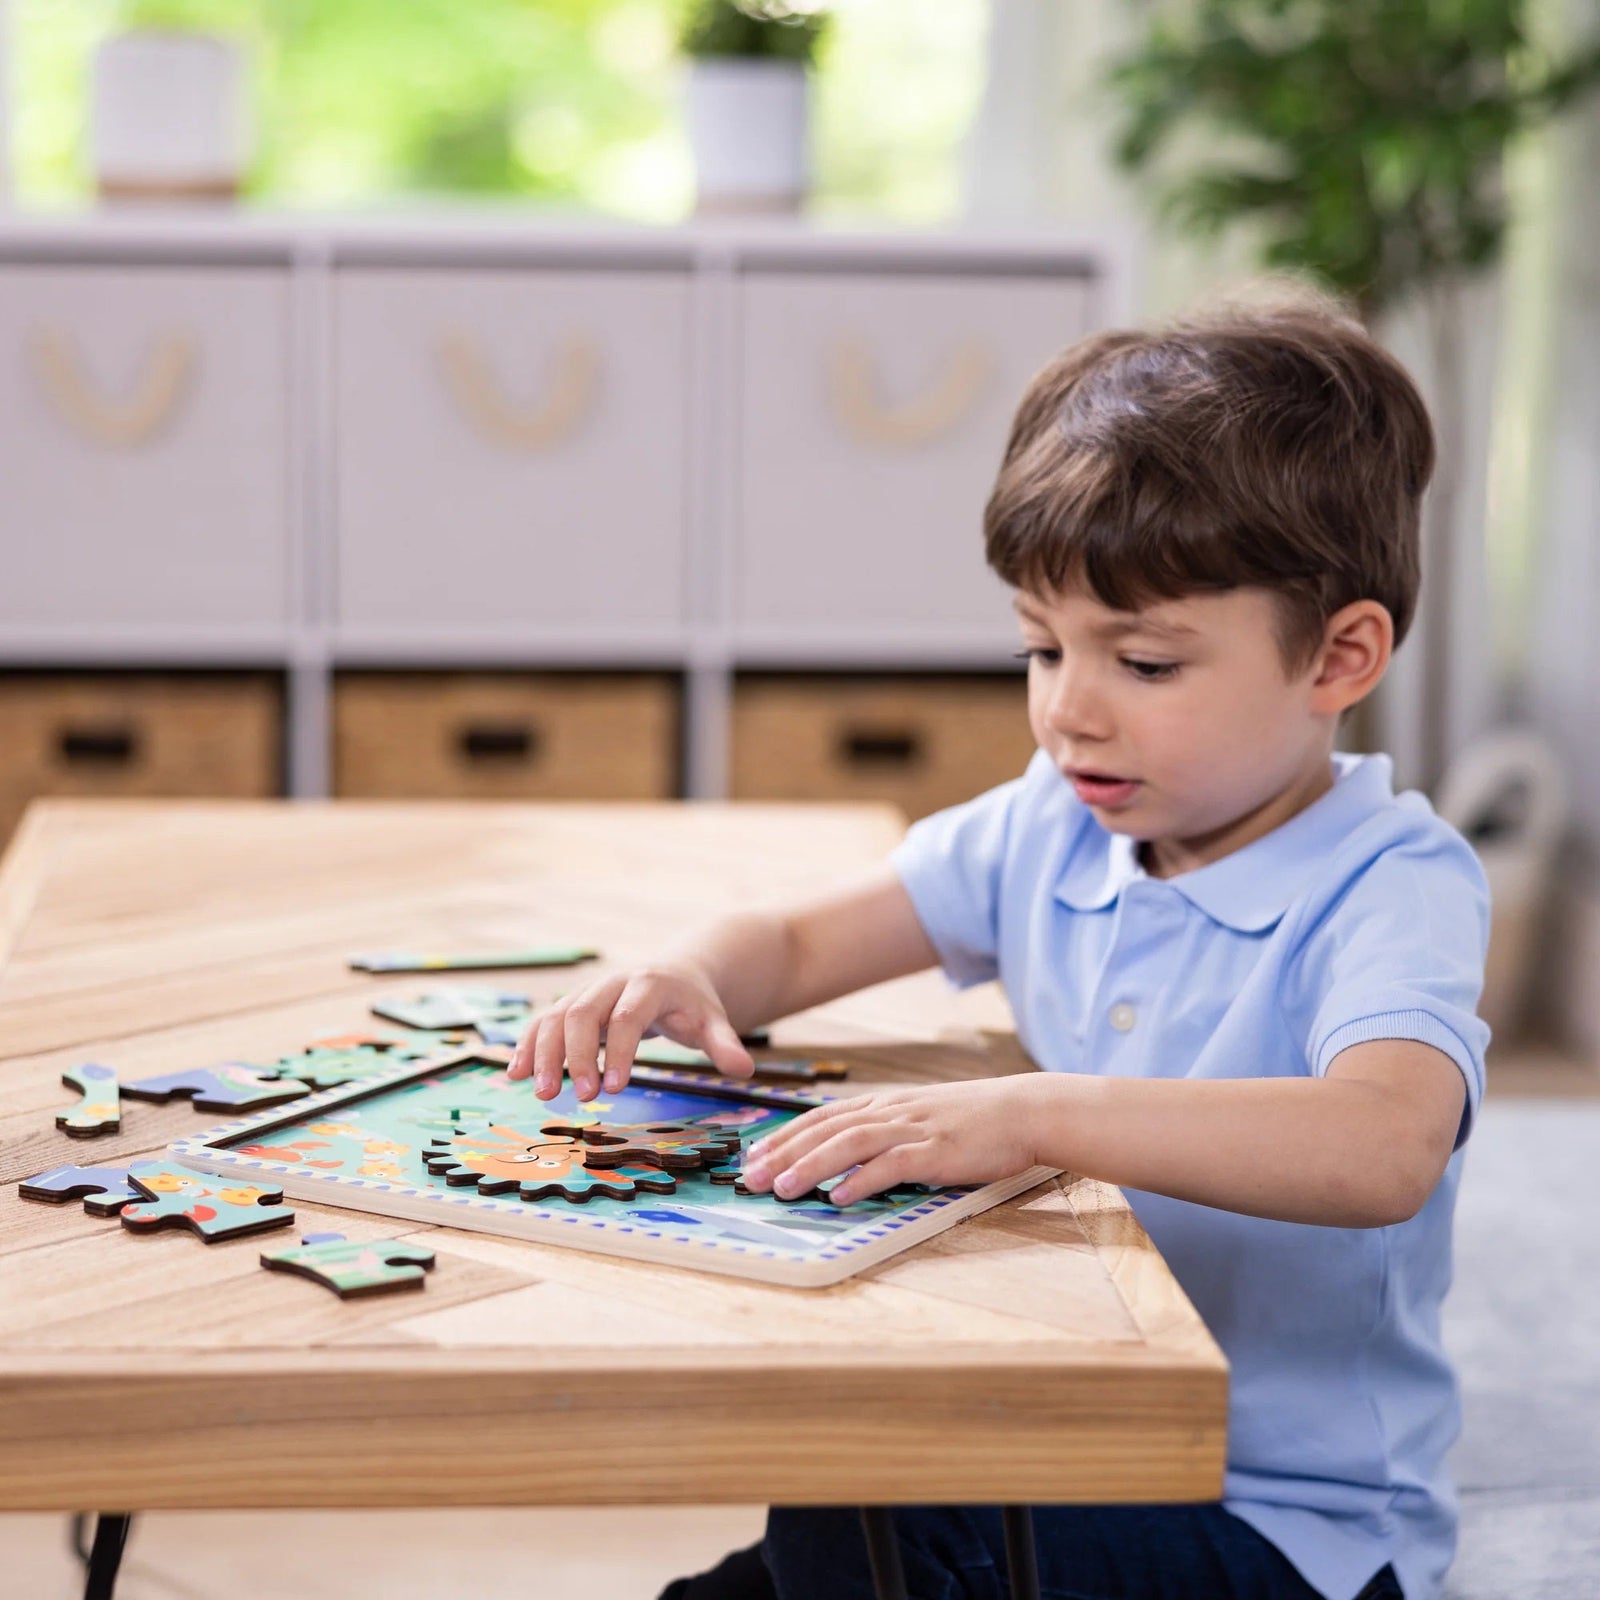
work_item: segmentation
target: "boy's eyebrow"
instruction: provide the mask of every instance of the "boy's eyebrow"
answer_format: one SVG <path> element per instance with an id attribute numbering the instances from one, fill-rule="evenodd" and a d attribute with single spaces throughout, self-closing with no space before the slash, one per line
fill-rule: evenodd
<path id="1" fill-rule="evenodd" d="M 1198 636 L 1198 630 L 1185 624 L 1163 621 L 1140 614 L 1116 617 L 1094 625 L 1092 631 L 1103 637 L 1117 637 L 1138 632 L 1152 633 L 1178 638 L 1190 638 Z M 1013 596 L 1013 607 L 1023 619 L 1044 625 L 1049 621 L 1033 602 L 1023 595 Z"/>

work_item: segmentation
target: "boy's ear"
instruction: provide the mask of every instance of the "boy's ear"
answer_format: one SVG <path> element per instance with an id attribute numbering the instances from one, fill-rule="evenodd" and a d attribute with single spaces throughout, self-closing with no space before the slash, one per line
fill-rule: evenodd
<path id="1" fill-rule="evenodd" d="M 1388 666 L 1393 650 L 1393 620 L 1386 607 L 1373 600 L 1361 600 L 1346 606 L 1327 619 L 1321 648 L 1316 659 L 1312 687 L 1312 709 L 1320 714 L 1335 716 L 1362 700 L 1377 686 Z"/>

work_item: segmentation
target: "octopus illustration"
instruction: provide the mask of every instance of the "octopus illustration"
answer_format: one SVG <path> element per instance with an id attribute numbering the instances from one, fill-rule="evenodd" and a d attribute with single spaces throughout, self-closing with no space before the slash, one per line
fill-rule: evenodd
<path id="1" fill-rule="evenodd" d="M 491 1195 L 514 1191 L 528 1201 L 559 1197 L 579 1204 L 597 1195 L 617 1199 L 631 1199 L 641 1192 L 669 1194 L 676 1190 L 676 1179 L 650 1167 L 591 1167 L 588 1160 L 593 1150 L 579 1138 L 543 1130 L 532 1134 L 501 1124 L 492 1124 L 486 1129 L 479 1128 L 434 1141 L 423 1157 L 429 1171 L 455 1187 L 475 1186 L 479 1193 Z"/>

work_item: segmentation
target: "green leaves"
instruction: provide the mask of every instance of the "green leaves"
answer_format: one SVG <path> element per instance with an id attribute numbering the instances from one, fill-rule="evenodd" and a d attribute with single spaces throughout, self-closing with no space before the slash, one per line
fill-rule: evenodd
<path id="1" fill-rule="evenodd" d="M 805 4 L 798 0 L 698 0 L 683 32 L 683 49 L 690 57 L 781 59 L 810 63 L 826 26 L 827 12 L 818 4 Z"/>
<path id="2" fill-rule="evenodd" d="M 1164 215 L 1181 226 L 1212 236 L 1248 219 L 1262 230 L 1269 264 L 1312 272 L 1374 312 L 1419 283 L 1484 267 L 1496 257 L 1505 228 L 1499 161 L 1509 140 L 1576 102 L 1600 81 L 1600 40 L 1557 60 L 1533 45 L 1524 26 L 1524 0 L 1197 0 L 1154 16 L 1139 47 L 1113 66 L 1108 79 L 1126 109 L 1116 151 L 1123 166 L 1152 173 Z M 1198 144 L 1204 159 L 1185 157 Z"/>

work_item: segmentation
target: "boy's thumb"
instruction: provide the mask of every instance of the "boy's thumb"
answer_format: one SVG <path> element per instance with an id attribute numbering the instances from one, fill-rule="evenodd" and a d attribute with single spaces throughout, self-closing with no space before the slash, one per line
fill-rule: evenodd
<path id="1" fill-rule="evenodd" d="M 705 1049 L 719 1071 L 728 1076 L 746 1078 L 754 1074 L 754 1060 L 729 1022 L 725 1018 L 711 1023 L 707 1031 Z"/>

